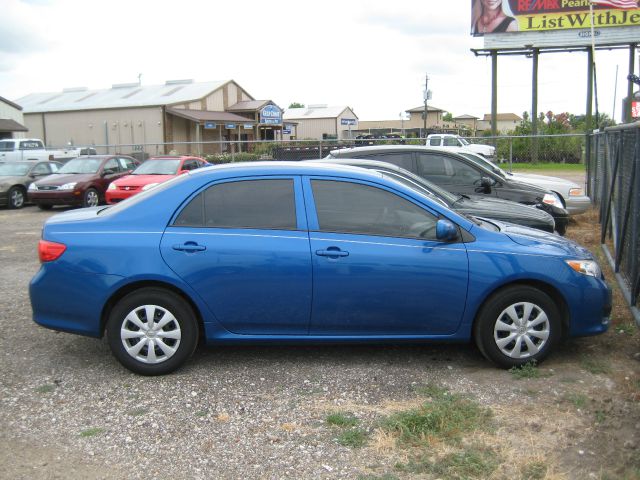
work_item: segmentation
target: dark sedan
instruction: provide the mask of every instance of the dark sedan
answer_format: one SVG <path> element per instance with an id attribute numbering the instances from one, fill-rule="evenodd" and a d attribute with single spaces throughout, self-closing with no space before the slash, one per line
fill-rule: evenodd
<path id="1" fill-rule="evenodd" d="M 422 178 L 402 168 L 392 164 L 374 160 L 352 159 L 324 159 L 308 161 L 312 163 L 321 162 L 330 162 L 336 164 L 354 166 L 374 170 L 384 174 L 408 186 L 428 195 L 456 212 L 479 217 L 484 217 L 534 228 L 553 233 L 555 224 L 553 217 L 544 211 L 514 202 L 495 198 L 488 198 L 476 195 L 472 196 L 453 194 Z"/>
<path id="2" fill-rule="evenodd" d="M 375 160 L 391 163 L 410 171 L 450 192 L 465 195 L 480 195 L 508 200 L 534 206 L 552 215 L 555 221 L 556 231 L 562 235 L 566 232 L 569 215 L 559 198 L 548 190 L 511 179 L 501 177 L 482 165 L 464 156 L 446 149 L 433 147 L 395 145 L 391 146 L 364 147 L 335 150 L 326 158 L 353 158 Z"/>
<path id="3" fill-rule="evenodd" d="M 139 165 L 138 161 L 133 158 L 122 155 L 98 155 L 77 158 L 69 161 L 56 173 L 31 184 L 28 190 L 28 199 L 44 210 L 50 209 L 55 205 L 74 205 L 88 207 L 96 206 L 104 202 L 106 189 L 111 182 L 129 173 Z"/>
<path id="4" fill-rule="evenodd" d="M 4 205 L 11 209 L 18 209 L 23 207 L 27 198 L 27 190 L 30 184 L 35 180 L 56 172 L 63 166 L 60 163 L 47 161 L 19 161 L 0 164 L 0 205 Z"/>

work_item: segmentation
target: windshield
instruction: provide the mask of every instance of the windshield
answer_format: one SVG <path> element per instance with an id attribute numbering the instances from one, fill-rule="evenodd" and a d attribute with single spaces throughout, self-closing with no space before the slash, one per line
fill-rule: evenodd
<path id="1" fill-rule="evenodd" d="M 180 159 L 150 159 L 141 164 L 141 165 L 132 172 L 133 175 L 172 175 L 176 174 L 180 165 Z"/>
<path id="2" fill-rule="evenodd" d="M 93 174 L 97 173 L 101 165 L 102 159 L 96 158 L 88 158 L 79 158 L 73 159 L 68 162 L 61 167 L 56 173 L 65 174 Z"/>
<path id="3" fill-rule="evenodd" d="M 461 138 L 459 139 L 462 144 L 465 145 L 465 146 L 471 144 L 468 141 L 463 138 Z"/>
<path id="4" fill-rule="evenodd" d="M 6 163 L 0 165 L 0 176 L 22 176 L 26 175 L 30 168 L 30 164 L 20 163 Z"/>
<path id="5" fill-rule="evenodd" d="M 507 173 L 499 167 L 494 164 L 488 160 L 481 156 L 473 153 L 465 152 L 458 152 L 463 156 L 475 162 L 480 164 L 491 171 L 505 178 L 507 177 Z"/>

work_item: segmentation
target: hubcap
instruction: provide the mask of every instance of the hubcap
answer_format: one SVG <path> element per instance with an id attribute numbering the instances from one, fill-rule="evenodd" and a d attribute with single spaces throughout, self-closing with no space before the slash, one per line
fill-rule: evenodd
<path id="1" fill-rule="evenodd" d="M 494 339 L 498 347 L 503 354 L 512 358 L 527 358 L 539 353 L 548 340 L 550 332 L 550 324 L 546 313 L 537 305 L 527 302 L 519 302 L 509 306 L 498 316 L 494 328 Z"/>
<path id="2" fill-rule="evenodd" d="M 14 190 L 12 193 L 11 198 L 11 202 L 12 204 L 15 208 L 19 208 L 23 206 L 24 202 L 24 197 L 23 193 L 19 190 Z"/>
<path id="3" fill-rule="evenodd" d="M 120 334 L 123 345 L 129 355 L 140 362 L 150 364 L 157 364 L 165 361 L 172 357 L 178 349 L 181 337 L 181 331 L 178 321 L 169 311 L 162 307 L 155 305 L 143 305 L 132 310 L 123 321 Z"/>
<path id="4" fill-rule="evenodd" d="M 86 202 L 87 200 L 87 205 L 91 207 L 97 206 L 99 201 L 98 199 L 98 195 L 95 191 L 91 191 L 87 193 Z"/>

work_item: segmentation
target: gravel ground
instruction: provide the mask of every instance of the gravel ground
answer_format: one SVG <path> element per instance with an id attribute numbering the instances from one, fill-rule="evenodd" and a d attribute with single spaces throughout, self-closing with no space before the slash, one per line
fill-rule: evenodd
<path id="1" fill-rule="evenodd" d="M 574 340 L 545 363 L 543 377 L 519 381 L 511 373 L 493 368 L 472 346 L 363 346 L 199 348 L 191 361 L 175 374 L 159 378 L 138 377 L 123 369 L 112 356 L 105 341 L 45 330 L 32 323 L 27 284 L 38 266 L 36 247 L 42 223 L 51 213 L 28 207 L 20 211 L 0 210 L 1 321 L 4 333 L 0 340 L 3 356 L 0 389 L 0 478 L 232 478 L 432 478 L 399 471 L 393 466 L 408 455 L 395 447 L 383 448 L 373 435 L 376 422 L 389 413 L 417 404 L 416 386 L 437 385 L 468 395 L 494 412 L 497 428 L 488 441 L 501 447 L 502 466 L 493 474 L 493 478 L 618 478 L 603 476 L 640 473 L 638 434 L 640 430 L 640 372 L 638 332 L 612 333 L 597 338 Z M 328 412 L 348 411 L 357 417 L 372 440 L 362 448 L 344 447 L 335 441 L 336 431 L 325 422 Z M 516 451 L 529 462 L 532 458 L 544 458 L 546 476 L 526 476 L 516 458 Z M 585 354 L 602 359 L 608 367 L 601 372 L 585 367 Z M 588 401 L 579 408 L 564 400 L 570 393 L 583 395 Z M 629 322 L 623 306 L 619 322 Z"/>

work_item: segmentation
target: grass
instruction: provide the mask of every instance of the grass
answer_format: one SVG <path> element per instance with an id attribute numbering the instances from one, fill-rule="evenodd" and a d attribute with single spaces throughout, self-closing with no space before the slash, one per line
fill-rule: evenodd
<path id="1" fill-rule="evenodd" d="M 36 392 L 41 394 L 50 393 L 54 391 L 55 389 L 55 385 L 47 384 L 39 386 L 35 390 Z"/>
<path id="2" fill-rule="evenodd" d="M 522 480 L 542 480 L 546 477 L 548 468 L 546 464 L 540 461 L 536 461 L 527 464 L 522 467 L 521 472 L 521 476 Z"/>
<path id="3" fill-rule="evenodd" d="M 622 323 L 615 326 L 614 329 L 617 333 L 622 334 L 630 335 L 631 336 L 635 334 L 638 330 L 636 326 L 633 322 L 624 322 L 626 323 Z"/>
<path id="4" fill-rule="evenodd" d="M 104 432 L 104 429 L 99 427 L 94 427 L 81 431 L 79 436 L 84 437 L 91 437 L 96 436 Z"/>
<path id="5" fill-rule="evenodd" d="M 353 429 L 346 430 L 340 433 L 338 437 L 336 438 L 336 442 L 341 445 L 350 447 L 357 448 L 364 446 L 367 442 L 367 435 L 364 430 L 360 429 L 353 428 Z"/>
<path id="6" fill-rule="evenodd" d="M 353 427 L 358 425 L 359 421 L 353 414 L 349 413 L 343 413 L 338 412 L 327 415 L 325 422 L 330 425 L 344 428 L 349 427 Z"/>
<path id="7" fill-rule="evenodd" d="M 540 378 L 545 377 L 550 375 L 547 373 L 542 373 L 538 368 L 535 361 L 531 361 L 518 367 L 512 367 L 509 371 L 514 377 L 519 380 L 524 379 L 529 379 Z"/>
<path id="8" fill-rule="evenodd" d="M 395 467 L 397 470 L 408 473 L 423 474 L 430 474 L 437 478 L 456 479 L 484 479 L 489 477 L 495 471 L 499 464 L 496 453 L 489 447 L 473 445 L 466 448 L 460 451 L 448 454 L 438 459 L 432 459 L 423 457 L 411 460 L 405 464 L 397 463 Z"/>
<path id="9" fill-rule="evenodd" d="M 582 172 L 586 171 L 586 166 L 582 164 L 554 163 L 539 163 L 535 164 L 529 163 L 513 163 L 512 166 L 514 171 L 519 172 L 535 170 L 534 171 L 546 170 L 555 171 L 578 172 Z M 508 162 L 499 165 L 505 170 L 509 170 L 509 163 Z"/>
<path id="10" fill-rule="evenodd" d="M 359 475 L 356 480 L 398 480 L 400 479 L 396 476 L 391 474 L 386 473 L 379 476 L 372 474 Z"/>
<path id="11" fill-rule="evenodd" d="M 420 386 L 415 388 L 416 393 L 422 396 L 426 396 L 435 399 L 441 399 L 451 394 L 446 389 L 432 384 L 428 384 L 424 386 Z"/>
<path id="12" fill-rule="evenodd" d="M 597 410 L 595 413 L 595 419 L 597 423 L 603 423 L 606 419 L 606 414 L 605 412 L 601 410 Z"/>
<path id="13" fill-rule="evenodd" d="M 587 406 L 588 398 L 586 395 L 577 393 L 569 393 L 564 396 L 565 401 L 572 403 L 576 408 L 582 409 Z"/>
<path id="14" fill-rule="evenodd" d="M 464 433 L 487 429 L 491 423 L 492 415 L 490 410 L 482 407 L 476 402 L 455 394 L 436 392 L 429 402 L 425 402 L 421 407 L 394 414 L 382 421 L 382 429 L 386 431 L 397 435 L 400 441 L 409 444 L 421 444 L 428 443 L 431 438 L 447 441 L 457 441 Z"/>
<path id="15" fill-rule="evenodd" d="M 604 360 L 600 358 L 586 357 L 581 358 L 580 367 L 592 374 L 606 374 L 611 373 L 611 368 L 609 364 Z"/>

